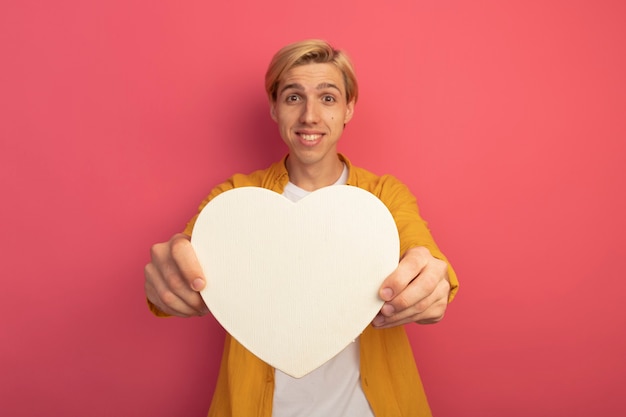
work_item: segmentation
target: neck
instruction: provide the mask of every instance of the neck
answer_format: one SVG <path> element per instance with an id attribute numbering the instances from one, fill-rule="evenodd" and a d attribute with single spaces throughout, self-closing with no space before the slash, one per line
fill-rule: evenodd
<path id="1" fill-rule="evenodd" d="M 344 165 L 338 156 L 322 164 L 308 165 L 301 165 L 293 163 L 292 158 L 288 157 L 286 163 L 287 170 L 289 174 L 290 182 L 303 189 L 309 191 L 314 191 L 320 188 L 332 185 L 340 178 Z"/>

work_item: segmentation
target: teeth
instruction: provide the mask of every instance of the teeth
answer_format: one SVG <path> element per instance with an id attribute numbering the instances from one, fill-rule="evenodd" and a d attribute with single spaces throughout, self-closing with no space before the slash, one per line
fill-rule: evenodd
<path id="1" fill-rule="evenodd" d="M 299 135 L 305 140 L 308 141 L 312 141 L 316 140 L 322 136 L 323 135 L 317 134 L 303 134 Z"/>

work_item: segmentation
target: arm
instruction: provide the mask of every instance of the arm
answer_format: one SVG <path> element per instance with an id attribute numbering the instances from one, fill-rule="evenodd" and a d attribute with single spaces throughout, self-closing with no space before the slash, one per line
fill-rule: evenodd
<path id="1" fill-rule="evenodd" d="M 201 203 L 197 213 L 188 223 L 183 233 L 174 235 L 169 241 L 153 245 L 151 252 L 151 261 L 145 266 L 145 290 L 150 310 L 157 316 L 168 316 L 173 315 L 183 317 L 197 316 L 206 314 L 208 310 L 199 293 L 206 284 L 206 278 L 203 273 L 190 242 L 190 237 L 199 212 L 214 198 L 218 195 L 233 188 L 245 186 L 262 186 L 269 189 L 275 177 L 271 174 L 277 172 L 277 168 L 264 170 L 259 170 L 248 175 L 236 174 L 213 189 L 210 193 Z M 285 163 L 282 161 L 274 165 L 277 167 Z"/>
<path id="2" fill-rule="evenodd" d="M 190 241 L 190 238 L 198 213 L 188 223 L 184 233 L 175 234 L 168 242 L 154 244 L 151 249 L 151 260 L 144 268 L 145 282 L 145 290 L 149 307 L 153 314 L 161 317 L 172 316 L 187 317 L 206 315 L 209 311 L 199 293 L 206 286 L 206 279 Z M 203 200 L 199 208 L 198 214 L 211 199 L 234 186 L 231 179 L 214 188 L 207 198 Z"/>
<path id="3" fill-rule="evenodd" d="M 384 177 L 377 194 L 390 210 L 396 223 L 400 237 L 402 255 L 397 269 L 385 279 L 380 288 L 379 295 L 385 302 L 379 314 L 373 321 L 373 325 L 380 328 L 389 327 L 415 322 L 422 324 L 435 323 L 443 318 L 448 304 L 453 298 L 458 288 L 458 282 L 455 272 L 434 241 L 425 221 L 421 218 L 416 201 L 406 186 L 393 177 Z"/>

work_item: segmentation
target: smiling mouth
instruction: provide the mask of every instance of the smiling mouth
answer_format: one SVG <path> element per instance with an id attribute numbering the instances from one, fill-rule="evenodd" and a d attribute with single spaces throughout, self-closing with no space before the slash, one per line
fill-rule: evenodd
<path id="1" fill-rule="evenodd" d="M 309 142 L 313 142 L 319 139 L 324 135 L 320 134 L 308 134 L 300 133 L 299 136 L 304 140 Z"/>

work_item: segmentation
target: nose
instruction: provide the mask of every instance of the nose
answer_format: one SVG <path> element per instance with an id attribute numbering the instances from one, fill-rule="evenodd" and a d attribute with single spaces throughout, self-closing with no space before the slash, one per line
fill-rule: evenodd
<path id="1" fill-rule="evenodd" d="M 302 112 L 300 116 L 300 122 L 304 124 L 316 124 L 319 120 L 319 105 L 313 100 L 307 100 L 302 107 Z"/>

